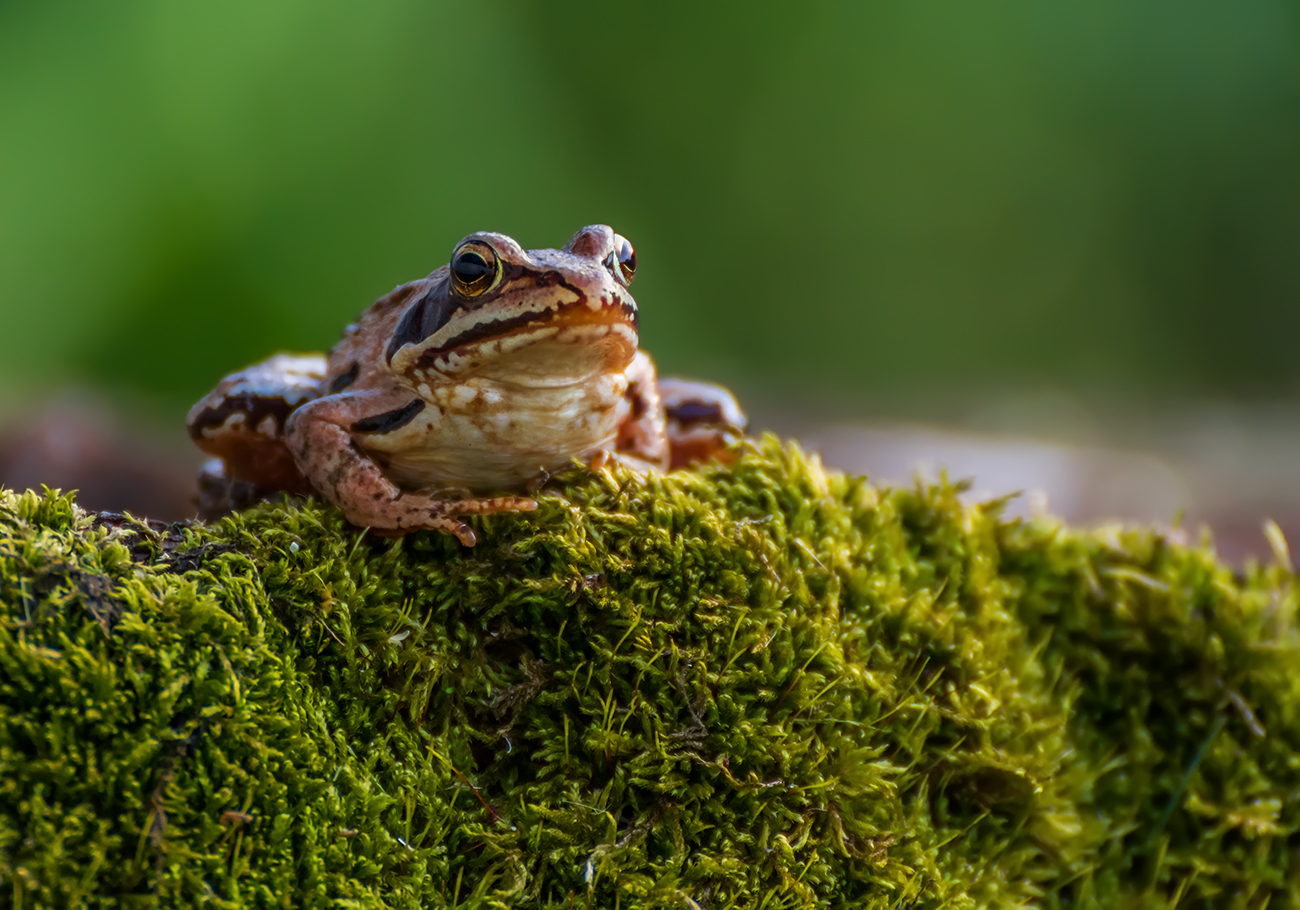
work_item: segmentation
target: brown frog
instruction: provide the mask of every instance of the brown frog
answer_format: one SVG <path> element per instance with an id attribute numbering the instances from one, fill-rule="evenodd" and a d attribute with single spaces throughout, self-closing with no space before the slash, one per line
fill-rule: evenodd
<path id="1" fill-rule="evenodd" d="M 319 494 L 339 507 L 352 524 L 398 535 L 424 527 L 454 534 L 466 547 L 475 545 L 475 533 L 459 519 L 469 514 L 536 509 L 535 499 L 502 491 L 525 492 L 579 457 L 598 467 L 611 455 L 645 470 L 664 470 L 718 458 L 744 433 L 745 417 L 729 391 L 707 383 L 658 379 L 650 357 L 638 349 L 638 308 L 628 290 L 638 264 L 632 244 L 604 224 L 582 228 L 561 250 L 525 250 L 505 234 L 473 233 L 455 245 L 450 264 L 395 289 L 368 308 L 328 355 L 278 355 L 226 378 L 188 414 L 189 435 L 216 460 L 205 467 L 204 517 L 278 490 Z"/>

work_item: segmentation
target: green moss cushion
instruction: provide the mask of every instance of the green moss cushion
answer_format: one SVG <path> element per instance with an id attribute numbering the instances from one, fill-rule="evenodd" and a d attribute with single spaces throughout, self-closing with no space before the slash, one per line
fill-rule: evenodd
<path id="1" fill-rule="evenodd" d="M 1053 523 L 1004 520 L 997 504 L 963 507 L 953 486 L 886 491 L 835 473 L 769 438 L 728 467 L 643 480 L 617 469 L 574 472 L 542 497 L 539 512 L 483 519 L 476 549 L 431 532 L 394 540 L 363 536 L 318 503 L 266 505 L 211 525 L 168 528 L 95 520 L 58 495 L 0 493 L 0 906 L 797 908 L 1156 907 L 1300 907 L 1300 667 L 1294 574 L 1281 564 L 1234 573 L 1206 549 L 1182 546 L 1151 530 L 1076 532 Z"/>

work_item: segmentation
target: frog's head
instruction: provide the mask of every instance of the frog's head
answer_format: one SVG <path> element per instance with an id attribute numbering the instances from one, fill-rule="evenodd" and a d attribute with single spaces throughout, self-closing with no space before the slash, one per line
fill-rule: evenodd
<path id="1" fill-rule="evenodd" d="M 633 245 L 606 225 L 585 226 L 560 250 L 524 250 L 511 237 L 483 231 L 469 235 L 455 246 L 450 264 L 436 271 L 412 297 L 385 350 L 390 369 L 422 380 L 479 375 L 523 385 L 558 385 L 576 382 L 597 373 L 623 370 L 631 363 L 638 346 L 638 310 L 628 289 L 637 265 Z"/>

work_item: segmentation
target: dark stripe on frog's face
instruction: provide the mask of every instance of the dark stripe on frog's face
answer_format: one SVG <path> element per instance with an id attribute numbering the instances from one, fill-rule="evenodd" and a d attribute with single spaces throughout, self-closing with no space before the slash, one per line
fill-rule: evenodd
<path id="1" fill-rule="evenodd" d="M 417 344 L 446 325 L 460 305 L 450 294 L 448 275 L 444 272 L 439 278 L 414 304 L 410 305 L 399 323 L 385 352 L 385 358 L 390 364 L 397 351 L 407 344 Z"/>
<path id="2" fill-rule="evenodd" d="M 333 394 L 344 390 L 357 380 L 359 373 L 359 362 L 353 361 L 349 367 L 348 370 L 331 380 L 328 386 L 328 393 Z"/>
<path id="3" fill-rule="evenodd" d="M 426 408 L 425 400 L 417 398 L 400 408 L 358 420 L 351 425 L 351 431 L 358 433 L 389 432 L 405 425 Z"/>

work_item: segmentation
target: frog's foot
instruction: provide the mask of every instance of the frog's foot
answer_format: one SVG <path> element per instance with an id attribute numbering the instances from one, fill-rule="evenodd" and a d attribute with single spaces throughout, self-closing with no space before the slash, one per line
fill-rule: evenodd
<path id="1" fill-rule="evenodd" d="M 747 420 L 734 396 L 727 389 L 708 383 L 680 379 L 664 378 L 659 381 L 658 388 L 666 420 L 666 431 L 670 449 L 670 469 L 674 470 L 695 463 L 715 462 L 728 463 L 735 458 L 730 448 L 746 434 Z"/>
<path id="2" fill-rule="evenodd" d="M 351 524 L 364 528 L 381 537 L 397 537 L 420 530 L 435 530 L 452 535 L 467 548 L 477 544 L 477 534 L 459 518 L 463 516 L 507 512 L 534 511 L 539 506 L 535 500 L 524 497 L 509 497 L 446 499 L 419 493 L 400 492 L 393 499 L 375 503 L 372 507 L 356 503 L 337 503 Z"/>
<path id="3" fill-rule="evenodd" d="M 486 514 L 505 511 L 512 512 L 535 511 L 538 507 L 536 500 L 524 497 L 495 497 L 493 498 L 475 498 L 455 500 L 431 500 L 442 513 L 432 520 L 437 523 L 429 526 L 453 535 L 466 547 L 474 547 L 477 541 L 477 536 L 471 528 L 457 519 L 461 515 Z"/>

